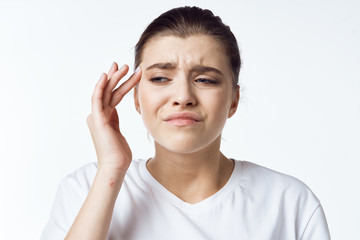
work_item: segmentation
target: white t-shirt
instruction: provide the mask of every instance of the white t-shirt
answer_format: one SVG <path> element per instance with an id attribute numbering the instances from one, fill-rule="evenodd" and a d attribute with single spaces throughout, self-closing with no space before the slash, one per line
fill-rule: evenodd
<path id="1" fill-rule="evenodd" d="M 148 239 L 165 240 L 191 240 L 214 239 L 229 240 L 233 239 L 256 240 L 329 240 L 330 236 L 323 210 L 317 198 L 305 184 L 295 178 L 288 176 L 246 161 L 235 161 L 235 165 L 232 175 L 224 187 L 215 194 L 196 204 L 190 204 L 181 200 L 156 181 L 147 169 L 145 160 L 133 160 L 127 173 L 116 201 L 109 231 L 108 239 L 137 240 Z M 41 239 L 46 240 L 55 240 L 64 238 L 80 209 L 89 191 L 97 170 L 97 164 L 92 162 L 66 177 L 60 182 L 49 220 L 46 226 Z"/>

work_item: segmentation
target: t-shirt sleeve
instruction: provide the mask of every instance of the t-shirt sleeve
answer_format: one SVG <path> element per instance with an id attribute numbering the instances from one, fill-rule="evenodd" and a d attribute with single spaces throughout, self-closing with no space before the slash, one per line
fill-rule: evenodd
<path id="1" fill-rule="evenodd" d="M 311 217 L 302 235 L 301 240 L 329 240 L 331 239 L 328 226 L 327 223 L 323 209 L 321 205 L 319 205 L 314 212 Z"/>
<path id="2" fill-rule="evenodd" d="M 60 182 L 57 190 L 55 199 L 52 207 L 49 219 L 41 236 L 41 240 L 63 240 L 75 219 L 81 207 L 87 196 L 89 190 L 92 183 L 93 178 L 96 171 L 92 166 L 88 165 L 88 166 L 82 168 L 66 177 Z"/>

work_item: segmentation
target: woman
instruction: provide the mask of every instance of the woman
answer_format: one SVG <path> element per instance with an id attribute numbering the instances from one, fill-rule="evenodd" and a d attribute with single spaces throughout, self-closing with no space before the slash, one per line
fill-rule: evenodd
<path id="1" fill-rule="evenodd" d="M 92 98 L 92 111 L 87 120 L 98 158 L 98 164 L 88 164 L 67 177 L 60 184 L 49 222 L 43 234 L 43 239 L 97 239 L 292 239 L 330 239 L 325 217 L 319 201 L 303 183 L 296 179 L 248 162 L 229 159 L 220 152 L 221 133 L 227 119 L 235 113 L 239 102 L 238 76 L 241 63 L 236 39 L 228 27 L 208 10 L 192 7 L 173 9 L 161 15 L 147 27 L 136 46 L 135 53 L 135 73 L 115 90 L 118 83 L 128 71 L 126 64 L 120 68 L 114 62 L 108 74 L 102 74 L 95 88 Z M 147 160 L 132 160 L 131 149 L 120 131 L 116 107 L 126 93 L 134 87 L 135 107 L 154 140 L 155 156 Z"/>

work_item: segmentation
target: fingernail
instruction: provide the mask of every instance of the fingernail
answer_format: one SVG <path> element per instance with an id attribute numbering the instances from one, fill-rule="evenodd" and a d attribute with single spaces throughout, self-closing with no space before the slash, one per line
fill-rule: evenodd
<path id="1" fill-rule="evenodd" d="M 100 79 L 103 77 L 104 73 L 101 73 L 99 80 Z"/>
<path id="2" fill-rule="evenodd" d="M 111 65 L 110 70 L 113 68 L 115 63 L 113 62 Z"/>
<path id="3" fill-rule="evenodd" d="M 141 68 L 140 67 L 139 65 L 135 70 L 134 73 L 135 73 L 139 72 Z"/>
<path id="4" fill-rule="evenodd" d="M 123 65 L 119 68 L 119 70 L 123 70 L 124 69 L 126 65 L 125 64 Z"/>

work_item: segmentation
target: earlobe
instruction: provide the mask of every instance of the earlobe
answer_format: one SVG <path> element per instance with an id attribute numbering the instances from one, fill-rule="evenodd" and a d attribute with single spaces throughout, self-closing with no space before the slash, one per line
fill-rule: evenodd
<path id="1" fill-rule="evenodd" d="M 229 110 L 228 118 L 232 117 L 235 113 L 237 109 L 240 97 L 240 88 L 238 84 L 237 87 L 236 91 L 233 96 L 233 100 L 231 106 Z"/>
<path id="2" fill-rule="evenodd" d="M 141 111 L 139 106 L 136 106 L 136 110 L 141 116 Z"/>
<path id="3" fill-rule="evenodd" d="M 137 112 L 141 115 L 141 110 L 138 98 L 138 93 L 137 86 L 135 86 L 134 89 L 134 101 L 135 107 Z"/>

